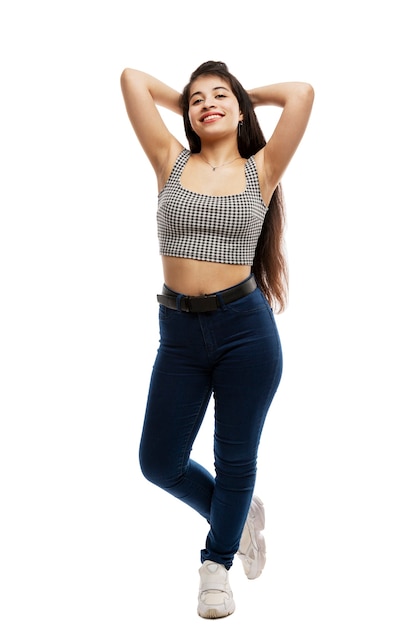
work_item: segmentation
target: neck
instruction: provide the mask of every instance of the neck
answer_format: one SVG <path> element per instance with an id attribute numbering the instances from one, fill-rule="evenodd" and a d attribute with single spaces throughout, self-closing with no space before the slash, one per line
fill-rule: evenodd
<path id="1" fill-rule="evenodd" d="M 218 168 L 226 166 L 231 164 L 241 158 L 237 146 L 227 150 L 220 148 L 212 149 L 202 148 L 198 156 L 215 171 Z"/>
<path id="2" fill-rule="evenodd" d="M 200 155 L 215 165 L 225 162 L 239 156 L 239 152 L 237 142 L 235 138 L 226 137 L 224 138 L 219 138 L 214 141 L 207 141 L 201 142 L 201 146 Z"/>

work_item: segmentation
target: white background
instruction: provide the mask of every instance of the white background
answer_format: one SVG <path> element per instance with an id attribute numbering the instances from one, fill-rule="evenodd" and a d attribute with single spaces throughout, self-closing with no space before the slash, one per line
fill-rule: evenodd
<path id="1" fill-rule="evenodd" d="M 317 96 L 308 130 L 283 182 L 288 214 L 287 237 L 291 287 L 289 308 L 277 319 L 284 349 L 285 373 L 266 425 L 259 455 L 258 492 L 266 504 L 268 560 L 262 577 L 248 582 L 238 561 L 230 572 L 237 608 L 227 623 L 338 626 L 417 626 L 416 583 L 416 335 L 415 164 L 416 120 L 415 25 L 410 2 L 259 1 L 250 3 L 144 2 L 135 1 L 9 2 L 0 9 L 1 158 L 0 291 L 1 427 L 1 551 L 0 620 L 3 626 L 27 624 L 125 626 L 180 621 L 185 625 L 202 623 L 196 613 L 199 555 L 208 526 L 196 514 L 141 478 L 137 455 L 149 375 L 158 341 L 156 293 L 163 284 L 156 238 L 156 183 L 126 116 L 119 85 L 120 72 L 127 66 L 143 69 L 181 90 L 195 66 L 208 59 L 223 60 L 246 87 L 287 80 L 312 82 Z M 212 415 L 210 410 L 195 447 L 196 458 L 212 467 Z M 277 110 L 257 110 L 267 136 L 276 120 Z M 182 120 L 166 114 L 167 122 L 182 136 Z"/>

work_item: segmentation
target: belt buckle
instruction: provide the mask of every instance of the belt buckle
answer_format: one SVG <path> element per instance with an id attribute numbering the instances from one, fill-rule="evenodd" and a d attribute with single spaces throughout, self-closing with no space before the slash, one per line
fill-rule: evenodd
<path id="1" fill-rule="evenodd" d="M 185 297 L 184 300 L 185 305 L 188 312 L 197 313 L 201 313 L 218 310 L 218 300 L 216 294 L 211 294 L 209 295 L 200 296 L 192 297 Z"/>

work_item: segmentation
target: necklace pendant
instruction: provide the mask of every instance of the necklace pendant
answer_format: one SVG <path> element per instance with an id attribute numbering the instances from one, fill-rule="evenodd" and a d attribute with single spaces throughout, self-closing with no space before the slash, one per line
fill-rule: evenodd
<path id="1" fill-rule="evenodd" d="M 217 167 L 212 167 L 212 171 L 214 172 L 216 168 Z"/>

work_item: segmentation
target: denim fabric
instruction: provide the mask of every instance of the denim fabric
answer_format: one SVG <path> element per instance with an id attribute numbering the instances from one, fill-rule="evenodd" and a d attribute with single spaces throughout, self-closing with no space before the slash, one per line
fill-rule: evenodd
<path id="1" fill-rule="evenodd" d="M 256 478 L 258 446 L 266 415 L 279 384 L 282 371 L 282 357 L 280 341 L 273 312 L 261 291 L 257 288 L 254 292 L 213 312 L 198 314 L 169 309 L 159 305 L 160 343 L 152 373 L 139 453 L 141 469 L 146 478 L 192 507 L 210 523 L 205 547 L 201 552 L 201 561 L 209 559 L 224 565 L 229 569 L 233 563 L 252 498 Z M 200 427 L 212 394 L 214 398 L 214 476 L 198 463 L 190 458 L 193 443 Z"/>

